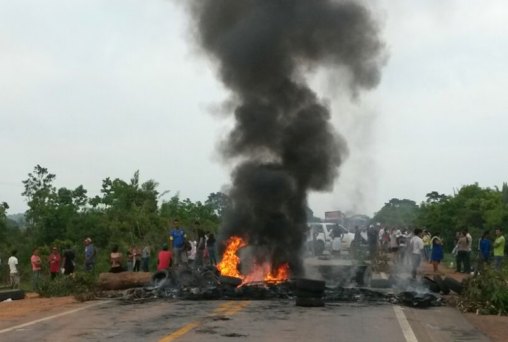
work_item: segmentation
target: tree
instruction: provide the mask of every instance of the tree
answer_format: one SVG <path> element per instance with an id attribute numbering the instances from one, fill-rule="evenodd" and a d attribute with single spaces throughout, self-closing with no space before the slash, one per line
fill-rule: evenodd
<path id="1" fill-rule="evenodd" d="M 373 221 L 392 226 L 396 226 L 408 228 L 412 226 L 416 223 L 418 217 L 419 211 L 419 207 L 414 201 L 407 199 L 402 199 L 392 198 L 389 202 L 384 205 L 374 216 Z"/>
<path id="2" fill-rule="evenodd" d="M 231 203 L 231 198 L 230 200 L 229 196 L 222 192 L 217 192 L 215 193 L 210 193 L 205 203 L 205 205 L 206 205 L 210 206 L 218 217 L 222 217 L 226 210 L 230 207 Z"/>

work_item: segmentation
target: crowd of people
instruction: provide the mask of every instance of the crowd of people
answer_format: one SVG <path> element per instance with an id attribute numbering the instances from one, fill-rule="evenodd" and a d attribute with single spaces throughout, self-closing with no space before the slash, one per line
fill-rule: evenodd
<path id="1" fill-rule="evenodd" d="M 199 228 L 199 223 L 195 222 L 195 240 L 188 237 L 178 220 L 174 220 L 166 241 L 163 242 L 156 259 L 156 269 L 160 271 L 182 264 L 189 265 L 198 268 L 208 264 L 217 265 L 216 240 L 214 234 L 206 232 Z M 49 271 L 48 278 L 53 280 L 60 275 L 72 275 L 76 269 L 76 254 L 70 246 L 66 246 L 61 253 L 57 246 L 52 246 L 48 257 L 41 257 L 39 248 L 33 249 L 30 259 L 32 288 L 35 292 L 39 289 L 43 270 L 45 262 Z M 147 243 L 143 248 L 133 245 L 127 249 L 125 258 L 118 245 L 113 245 L 109 257 L 110 268 L 108 272 L 117 273 L 126 271 L 135 272 L 149 272 L 151 259 L 152 247 Z M 96 268 L 97 250 L 90 237 L 83 240 L 84 247 L 83 256 L 84 260 L 83 267 L 84 272 L 91 272 Z M 12 250 L 7 262 L 9 270 L 9 282 L 11 288 L 16 289 L 20 287 L 20 268 L 17 250 Z"/>
<path id="2" fill-rule="evenodd" d="M 178 220 L 174 220 L 172 230 L 169 232 L 168 241 L 163 243 L 160 250 L 157 255 L 157 271 L 165 270 L 183 264 L 189 265 L 198 268 L 206 264 L 217 265 L 216 242 L 214 234 L 206 232 L 199 228 L 199 223 L 195 222 L 196 229 L 195 234 L 197 239 L 190 239 L 180 224 Z M 135 245 L 128 249 L 126 257 L 126 269 L 124 266 L 124 258 L 117 245 L 112 248 L 110 256 L 110 273 L 117 273 L 125 271 L 137 272 L 139 271 L 148 272 L 150 263 L 151 251 L 151 247 L 146 244 L 142 250 Z"/>
<path id="3" fill-rule="evenodd" d="M 69 247 L 64 249 L 62 255 L 56 246 L 53 246 L 47 260 L 50 278 L 53 280 L 60 274 L 69 275 L 73 274 L 75 270 L 75 252 Z M 43 267 L 43 261 L 40 255 L 39 248 L 32 249 L 32 253 L 30 260 L 32 275 L 32 288 L 35 292 L 39 289 L 41 280 L 41 274 Z M 12 250 L 7 262 L 9 269 L 9 284 L 12 289 L 17 289 L 20 285 L 20 278 L 19 261 L 17 255 L 17 250 Z M 94 264 L 95 256 L 95 249 L 90 238 L 84 239 L 85 247 L 85 269 L 90 271 Z M 89 255 L 87 257 L 87 251 Z"/>
<path id="4" fill-rule="evenodd" d="M 371 225 L 367 230 L 367 239 L 370 255 L 375 256 L 379 249 L 393 254 L 395 262 L 410 267 L 412 278 L 416 277 L 417 269 L 423 261 L 432 264 L 434 273 L 439 272 L 439 266 L 444 258 L 444 242 L 439 233 L 431 234 L 428 230 L 417 228 L 410 233 L 406 230 Z M 467 229 L 456 233 L 452 254 L 455 256 L 455 263 L 451 262 L 451 266 L 455 265 L 456 273 L 481 273 L 486 266 L 492 263 L 495 270 L 500 271 L 502 267 L 502 262 L 504 258 L 506 241 L 501 229 L 497 228 L 493 236 L 489 230 L 485 230 L 475 245 L 473 238 Z"/>

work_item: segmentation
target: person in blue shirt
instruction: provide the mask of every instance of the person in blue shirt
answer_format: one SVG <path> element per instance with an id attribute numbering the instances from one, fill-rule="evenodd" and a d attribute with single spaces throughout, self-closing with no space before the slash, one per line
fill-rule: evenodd
<path id="1" fill-rule="evenodd" d="M 433 266 L 433 270 L 436 274 L 438 271 L 438 267 L 444 256 L 443 248 L 443 244 L 439 234 L 438 232 L 431 240 L 431 244 L 432 248 L 431 253 L 431 262 Z"/>
<path id="2" fill-rule="evenodd" d="M 95 265 L 96 254 L 96 250 L 92 242 L 91 238 L 87 237 L 84 241 L 85 247 L 85 271 L 89 272 L 93 270 Z"/>
<path id="3" fill-rule="evenodd" d="M 490 263 L 491 256 L 492 252 L 492 242 L 490 239 L 490 231 L 486 230 L 482 235 L 479 242 L 479 246 L 478 265 L 474 275 L 476 275 L 484 270 L 485 265 Z"/>
<path id="4" fill-rule="evenodd" d="M 173 222 L 173 229 L 170 234 L 170 240 L 172 241 L 173 253 L 173 257 L 174 265 L 177 266 L 187 261 L 185 247 L 185 241 L 186 237 L 185 233 L 182 228 L 179 224 L 179 221 L 175 219 Z"/>

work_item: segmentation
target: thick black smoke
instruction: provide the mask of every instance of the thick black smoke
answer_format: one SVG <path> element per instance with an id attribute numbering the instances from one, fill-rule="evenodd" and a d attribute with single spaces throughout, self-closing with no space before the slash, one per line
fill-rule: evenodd
<path id="1" fill-rule="evenodd" d="M 301 270 L 300 252 L 305 239 L 307 194 L 309 190 L 331 190 L 346 148 L 330 123 L 330 113 L 306 83 L 303 74 L 314 67 L 323 65 L 343 69 L 351 92 L 355 94 L 362 88 L 372 88 L 379 83 L 382 47 L 376 24 L 367 8 L 353 1 L 310 0 L 187 0 L 197 29 L 196 34 L 200 46 L 217 64 L 222 82 L 232 91 L 234 102 L 238 104 L 235 111 L 236 125 L 223 146 L 225 157 L 242 160 L 232 174 L 232 208 L 226 216 L 221 232 L 222 239 L 235 235 L 244 236 L 257 252 L 258 257 L 266 258 L 276 265 L 282 262 L 289 262 L 293 271 L 297 273 Z"/>

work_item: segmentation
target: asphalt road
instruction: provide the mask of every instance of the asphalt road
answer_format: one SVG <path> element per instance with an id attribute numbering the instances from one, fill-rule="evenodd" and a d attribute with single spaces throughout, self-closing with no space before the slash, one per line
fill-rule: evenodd
<path id="1" fill-rule="evenodd" d="M 0 341 L 160 341 L 164 342 L 177 341 L 352 341 L 489 341 L 484 335 L 472 327 L 457 310 L 447 307 L 432 308 L 424 310 L 413 309 L 390 305 L 329 304 L 322 308 L 297 308 L 292 301 L 169 301 L 161 300 L 132 304 L 114 300 L 105 302 L 91 302 L 77 305 L 75 309 L 59 312 L 50 312 L 41 317 L 27 317 L 8 322 L 0 322 Z"/>

